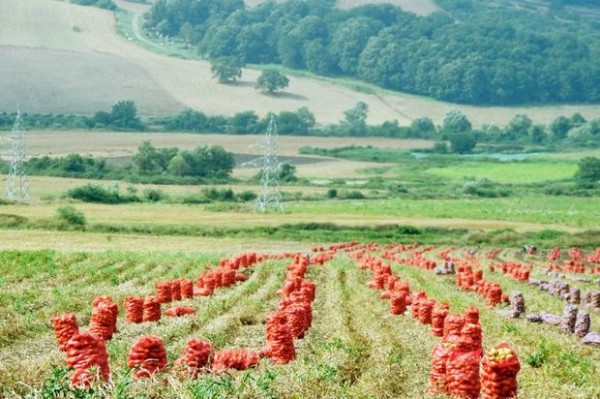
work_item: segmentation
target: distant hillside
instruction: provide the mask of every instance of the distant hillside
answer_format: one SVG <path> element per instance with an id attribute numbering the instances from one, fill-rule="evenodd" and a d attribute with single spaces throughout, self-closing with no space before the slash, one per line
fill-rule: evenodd
<path id="1" fill-rule="evenodd" d="M 436 5 L 434 0 L 337 0 L 336 6 L 343 9 L 347 9 L 358 6 L 369 4 L 391 4 L 400 7 L 405 11 L 412 12 L 418 15 L 427 15 L 440 10 L 438 6 Z M 266 1 L 267 0 L 244 0 L 246 4 L 251 7 L 254 7 Z M 286 0 L 276 0 L 282 2 Z"/>
<path id="2" fill-rule="evenodd" d="M 369 105 L 368 123 L 381 123 L 387 120 L 397 120 L 402 127 L 408 125 L 417 118 L 429 115 L 437 124 L 441 123 L 446 113 L 453 109 L 461 109 L 477 127 L 485 123 L 506 124 L 516 113 L 526 113 L 537 123 L 547 124 L 558 115 L 571 115 L 577 111 L 589 119 L 598 117 L 600 107 L 576 105 L 533 107 L 477 107 L 452 104 L 417 96 L 373 90 L 369 93 L 354 91 L 331 80 L 290 77 L 290 85 L 281 95 L 269 96 L 260 94 L 253 87 L 259 72 L 251 69 L 244 70 L 241 81 L 235 85 L 222 85 L 211 77 L 209 62 L 187 60 L 159 55 L 136 45 L 117 34 L 114 16 L 111 12 L 92 7 L 85 7 L 54 0 L 1 0 L 0 8 L 0 111 L 14 112 L 19 104 L 22 111 L 33 113 L 69 113 L 92 114 L 99 110 L 110 110 L 111 105 L 122 99 L 133 99 L 142 115 L 174 114 L 188 107 L 213 115 L 232 115 L 238 112 L 253 110 L 263 116 L 269 111 L 296 110 L 301 107 L 309 108 L 321 124 L 339 122 L 344 116 L 344 112 L 361 100 Z M 129 22 L 139 28 L 136 23 L 148 6 L 118 1 L 119 5 L 127 6 L 134 14 L 129 15 Z"/>
<path id="3" fill-rule="evenodd" d="M 435 0 L 444 12 L 418 16 L 387 4 L 371 4 L 344 10 L 336 8 L 336 0 L 290 0 L 279 3 L 268 2 L 247 10 L 241 0 L 226 2 L 207 0 L 169 2 L 158 0 L 149 13 L 146 26 L 151 31 L 164 36 L 182 38 L 197 48 L 200 54 L 208 58 L 235 56 L 249 63 L 262 64 L 281 64 L 290 68 L 308 70 L 319 75 L 352 77 L 390 89 L 428 96 L 441 100 L 478 105 L 556 103 L 571 102 L 597 104 L 600 100 L 600 28 L 596 23 L 565 11 L 557 4 L 544 12 L 533 9 L 511 7 L 515 1 Z M 358 2 L 343 2 L 349 6 Z"/>

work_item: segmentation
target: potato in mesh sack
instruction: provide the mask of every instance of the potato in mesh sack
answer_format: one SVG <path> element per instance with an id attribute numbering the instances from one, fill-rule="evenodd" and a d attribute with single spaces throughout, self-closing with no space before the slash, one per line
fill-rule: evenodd
<path id="1" fill-rule="evenodd" d="M 143 323 L 144 299 L 141 297 L 127 296 L 124 301 L 124 306 L 126 313 L 126 318 L 129 323 Z"/>
<path id="2" fill-rule="evenodd" d="M 74 335 L 79 333 L 79 328 L 77 322 L 76 317 L 74 313 L 69 313 L 64 315 L 58 316 L 54 316 L 52 319 L 53 326 L 57 342 L 60 350 L 62 351 L 66 351 L 67 344 L 70 339 Z"/>
<path id="3" fill-rule="evenodd" d="M 72 384 L 76 387 L 86 389 L 98 378 L 102 381 L 109 381 L 110 371 L 108 361 L 108 355 L 103 340 L 95 335 L 88 333 L 79 333 L 72 336 L 68 342 L 66 348 L 67 366 L 74 369 L 71 373 Z"/>
<path id="4" fill-rule="evenodd" d="M 209 363 L 211 353 L 213 348 L 210 342 L 194 338 L 191 338 L 188 342 L 183 354 L 180 358 L 175 361 L 175 366 L 178 370 L 182 370 L 184 375 L 191 378 L 197 378 L 198 374 L 204 369 L 206 369 Z"/>
<path id="5" fill-rule="evenodd" d="M 212 360 L 212 368 L 214 372 L 224 372 L 229 369 L 244 370 L 258 365 L 259 361 L 259 353 L 255 351 L 243 349 L 225 349 L 215 353 Z"/>
<path id="6" fill-rule="evenodd" d="M 133 374 L 134 378 L 151 378 L 151 376 L 163 370 L 167 364 L 167 357 L 165 348 L 161 338 L 154 336 L 141 336 L 135 341 L 130 349 L 128 356 L 128 367 L 132 368 L 137 367 Z"/>
<path id="7" fill-rule="evenodd" d="M 481 393 L 483 399 L 501 399 L 516 398 L 518 386 L 517 381 L 517 375 L 520 370 L 520 364 L 516 354 L 507 344 L 502 344 L 486 352 L 482 360 L 480 369 L 481 377 Z"/>

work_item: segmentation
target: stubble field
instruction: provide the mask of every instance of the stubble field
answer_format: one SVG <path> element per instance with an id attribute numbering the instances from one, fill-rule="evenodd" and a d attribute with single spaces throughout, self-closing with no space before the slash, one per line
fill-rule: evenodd
<path id="1" fill-rule="evenodd" d="M 359 100 L 369 104 L 369 122 L 376 123 L 396 119 L 403 127 L 416 118 L 427 116 L 440 124 L 448 110 L 461 109 L 476 126 L 491 122 L 504 125 L 517 113 L 526 113 L 537 123 L 547 123 L 559 115 L 568 115 L 579 112 L 588 119 L 598 113 L 598 106 L 496 107 L 471 107 L 440 102 L 420 97 L 375 89 L 374 95 L 355 91 L 331 79 L 300 77 L 291 77 L 289 88 L 278 95 L 270 96 L 260 94 L 253 88 L 260 71 L 249 69 L 245 70 L 240 83 L 233 85 L 220 85 L 211 77 L 209 63 L 201 60 L 186 60 L 160 55 L 140 47 L 116 33 L 114 16 L 108 11 L 51 0 L 5 0 L 0 5 L 0 55 L 3 61 L 0 65 L 0 110 L 14 111 L 20 103 L 21 110 L 32 113 L 62 112 L 91 114 L 99 110 L 107 110 L 119 99 L 133 99 L 143 115 L 160 115 L 171 114 L 188 107 L 210 114 L 232 115 L 237 112 L 253 110 L 262 116 L 270 111 L 293 110 L 306 106 L 314 113 L 320 124 L 335 123 L 343 118 L 343 111 L 352 108 Z M 128 6 L 131 14 L 129 31 L 139 33 L 140 14 L 145 8 Z"/>

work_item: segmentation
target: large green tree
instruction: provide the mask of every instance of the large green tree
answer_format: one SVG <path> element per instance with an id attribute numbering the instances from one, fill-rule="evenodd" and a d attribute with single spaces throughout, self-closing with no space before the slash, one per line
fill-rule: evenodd
<path id="1" fill-rule="evenodd" d="M 345 118 L 341 124 L 342 133 L 346 135 L 355 136 L 362 136 L 366 135 L 367 130 L 367 126 L 366 122 L 368 113 L 368 105 L 364 102 L 360 101 L 352 108 L 348 110 L 344 111 Z"/>
<path id="2" fill-rule="evenodd" d="M 143 128 L 143 125 L 140 119 L 137 115 L 137 108 L 135 104 L 132 100 L 122 100 L 113 105 L 110 115 L 111 126 L 120 129 L 127 129 L 138 130 Z"/>
<path id="3" fill-rule="evenodd" d="M 233 56 L 227 56 L 225 57 L 221 57 L 211 60 L 211 72 L 213 76 L 218 79 L 219 83 L 229 83 L 237 81 L 242 75 L 242 69 L 245 65 L 243 61 L 239 57 Z"/>
<path id="4" fill-rule="evenodd" d="M 289 78 L 280 72 L 274 69 L 265 69 L 261 74 L 257 80 L 256 89 L 264 92 L 273 93 L 278 90 L 285 88 L 289 85 Z"/>

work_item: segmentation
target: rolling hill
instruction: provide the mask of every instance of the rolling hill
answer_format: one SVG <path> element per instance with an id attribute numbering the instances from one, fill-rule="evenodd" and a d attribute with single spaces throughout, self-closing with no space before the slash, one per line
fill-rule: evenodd
<path id="1" fill-rule="evenodd" d="M 132 99 L 137 103 L 140 113 L 147 115 L 172 114 L 189 107 L 211 114 L 233 114 L 240 111 L 253 110 L 262 115 L 269 111 L 294 110 L 305 106 L 315 113 L 318 123 L 334 123 L 343 118 L 343 112 L 362 100 L 369 105 L 369 119 L 372 124 L 395 119 L 402 125 L 408 125 L 415 118 L 429 116 L 439 123 L 449 110 L 459 108 L 477 125 L 490 122 L 504 124 L 517 113 L 527 113 L 536 122 L 547 123 L 559 114 L 568 115 L 578 111 L 588 118 L 597 116 L 600 106 L 488 107 L 478 107 L 450 104 L 421 97 L 376 90 L 374 94 L 364 94 L 338 84 L 333 80 L 292 77 L 286 91 L 274 96 L 261 95 L 253 88 L 259 71 L 248 69 L 244 71 L 241 81 L 234 85 L 219 84 L 211 77 L 209 62 L 194 60 L 186 60 L 157 54 L 133 44 L 117 33 L 114 16 L 111 12 L 52 0 L 2 0 L 0 7 L 0 111 L 14 111 L 19 103 L 23 111 L 34 113 L 78 113 L 89 114 L 108 107 L 120 99 Z M 129 5 L 131 12 L 141 14 L 143 7 Z M 401 1 L 406 7 L 417 2 Z M 362 3 L 355 1 L 343 3 L 349 5 Z"/>

